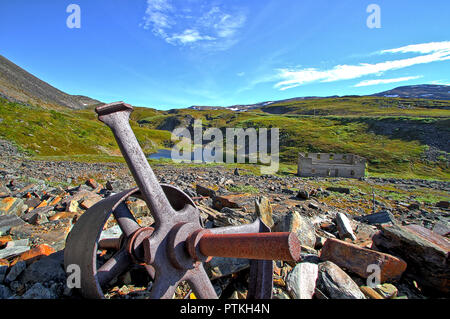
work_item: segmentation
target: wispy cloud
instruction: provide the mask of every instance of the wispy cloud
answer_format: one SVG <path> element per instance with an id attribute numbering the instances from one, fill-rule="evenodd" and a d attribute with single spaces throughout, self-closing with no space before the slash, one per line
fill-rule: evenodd
<path id="1" fill-rule="evenodd" d="M 194 43 L 198 41 L 205 40 L 209 41 L 214 40 L 215 40 L 215 38 L 210 36 L 205 35 L 201 35 L 200 36 L 199 31 L 191 29 L 186 29 L 180 34 L 174 34 L 170 36 L 167 36 L 165 39 L 168 43 L 175 44 L 179 43 L 184 44 Z"/>
<path id="2" fill-rule="evenodd" d="M 444 41 L 440 42 L 433 42 L 404 46 L 399 48 L 379 51 L 382 53 L 417 53 L 426 54 L 439 51 L 446 52 L 447 52 L 448 55 L 450 51 L 450 41 Z"/>
<path id="3" fill-rule="evenodd" d="M 387 79 L 383 79 L 367 80 L 362 81 L 355 85 L 353 86 L 356 87 L 370 86 L 374 85 L 385 84 L 401 82 L 408 81 L 416 79 L 422 78 L 422 76 L 411 76 L 409 77 L 404 77 Z"/>
<path id="4" fill-rule="evenodd" d="M 228 49 L 236 43 L 238 31 L 243 27 L 246 21 L 246 16 L 242 10 L 236 9 L 226 9 L 220 5 L 204 4 L 194 4 L 199 1 L 171 0 L 147 0 L 147 8 L 141 26 L 145 29 L 151 29 L 155 35 L 160 37 L 170 44 L 194 47 L 201 46 L 207 48 L 214 48 L 220 50 Z"/>
<path id="5" fill-rule="evenodd" d="M 354 65 L 339 65 L 327 70 L 321 70 L 314 68 L 292 69 L 278 69 L 278 78 L 282 80 L 273 86 L 281 90 L 285 90 L 309 83 L 316 82 L 331 82 L 343 80 L 347 80 L 359 78 L 370 75 L 380 75 L 388 71 L 400 69 L 416 65 L 440 61 L 450 60 L 450 41 L 411 45 L 378 52 L 381 56 L 387 53 L 419 53 L 420 55 L 414 57 L 402 59 L 392 60 L 376 63 L 362 63 Z"/>
<path id="6" fill-rule="evenodd" d="M 429 82 L 432 84 L 439 85 L 443 85 L 450 86 L 450 81 L 442 80 L 437 80 Z"/>
<path id="7" fill-rule="evenodd" d="M 148 0 L 147 3 L 147 9 L 146 9 L 144 21 L 141 25 L 144 29 L 148 29 L 152 28 L 152 31 L 156 34 L 162 37 L 166 37 L 167 35 L 166 30 L 171 28 L 175 23 L 171 17 L 171 13 L 172 13 L 174 9 L 170 3 L 166 0 Z"/>

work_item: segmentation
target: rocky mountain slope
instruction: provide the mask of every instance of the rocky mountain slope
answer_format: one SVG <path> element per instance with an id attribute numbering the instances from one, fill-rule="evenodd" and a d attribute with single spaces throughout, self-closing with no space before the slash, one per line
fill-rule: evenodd
<path id="1" fill-rule="evenodd" d="M 421 85 L 403 86 L 395 88 L 391 90 L 386 91 L 375 94 L 373 96 L 393 97 L 410 98 L 430 99 L 441 100 L 450 100 L 450 85 L 439 85 L 423 84 Z"/>
<path id="2" fill-rule="evenodd" d="M 6 98 L 10 100 L 30 104 L 35 104 L 48 107 L 58 107 L 62 106 L 72 109 L 83 109 L 102 102 L 88 97 L 77 95 L 71 95 L 61 91 L 36 77 L 18 66 L 4 57 L 0 55 L 0 97 Z"/>
<path id="3" fill-rule="evenodd" d="M 369 96 L 413 99 L 434 100 L 441 100 L 450 101 L 450 86 L 446 85 L 440 85 L 422 84 L 424 85 L 405 86 L 399 87 L 386 91 L 374 94 Z M 296 102 L 312 100 L 319 100 L 341 98 L 352 98 L 365 97 L 363 96 L 351 95 L 353 96 L 334 96 L 320 97 L 314 96 L 302 97 L 298 97 L 281 100 L 271 101 L 266 101 L 258 103 L 245 105 L 236 105 L 223 107 L 219 106 L 191 106 L 190 109 L 201 110 L 218 110 L 223 108 L 235 111 L 244 111 L 269 107 L 273 105 L 284 104 L 293 104 Z M 444 105 L 444 109 L 449 107 Z"/>

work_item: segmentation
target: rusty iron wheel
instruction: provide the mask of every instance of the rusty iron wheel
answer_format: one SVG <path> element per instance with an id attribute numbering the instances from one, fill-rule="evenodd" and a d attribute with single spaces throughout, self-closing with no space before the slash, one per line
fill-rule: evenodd
<path id="1" fill-rule="evenodd" d="M 66 270 L 69 265 L 78 265 L 81 272 L 81 284 L 80 291 L 85 298 L 105 298 L 104 290 L 108 283 L 127 271 L 134 263 L 145 267 L 151 279 L 155 279 L 155 270 L 151 265 L 145 264 L 145 255 L 144 240 L 150 237 L 155 229 L 151 227 L 141 227 L 125 203 L 131 197 L 142 199 L 139 189 L 135 188 L 112 195 L 99 202 L 86 211 L 78 220 L 67 237 L 64 257 Z M 173 186 L 161 184 L 161 186 L 174 209 L 179 209 L 187 204 L 195 206 L 194 202 L 185 194 Z M 119 238 L 104 238 L 100 240 L 100 236 L 111 214 L 123 233 Z M 99 250 L 115 251 L 112 257 L 100 266 L 97 258 Z"/>
<path id="2" fill-rule="evenodd" d="M 172 298 L 177 287 L 181 282 L 186 282 L 199 299 L 219 298 L 203 266 L 211 256 L 233 258 L 255 258 L 250 260 L 250 277 L 247 299 L 270 299 L 272 295 L 273 260 L 289 260 L 298 261 L 300 257 L 300 243 L 295 235 L 288 233 L 270 233 L 270 228 L 259 219 L 250 224 L 215 228 L 204 231 L 200 218 L 200 213 L 192 199 L 182 191 L 170 185 L 162 185 L 158 181 L 130 126 L 129 117 L 133 110 L 132 106 L 122 102 L 98 106 L 96 110 L 99 119 L 111 128 L 121 151 L 138 187 L 111 196 L 95 204 L 80 217 L 67 238 L 65 252 L 65 269 L 74 264 L 79 266 L 81 273 L 81 293 L 88 298 L 105 298 L 102 288 L 113 279 L 127 270 L 131 264 L 144 263 L 147 271 L 154 279 L 148 298 L 163 299 Z M 138 197 L 145 201 L 155 221 L 154 228 L 142 229 L 136 221 L 125 203 L 126 199 L 131 196 Z M 123 235 L 120 240 L 105 240 L 99 242 L 100 234 L 112 213 L 122 231 Z M 97 268 L 97 253 L 99 247 L 116 248 L 116 253 L 101 266 Z"/>

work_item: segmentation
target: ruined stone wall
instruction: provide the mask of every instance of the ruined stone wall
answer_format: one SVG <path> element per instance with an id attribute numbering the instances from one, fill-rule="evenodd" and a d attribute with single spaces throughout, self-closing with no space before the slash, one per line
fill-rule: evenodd
<path id="1" fill-rule="evenodd" d="M 352 154 L 313 153 L 303 154 L 305 153 L 299 153 L 298 166 L 298 175 L 304 177 L 312 177 L 316 176 L 325 177 L 336 177 L 359 178 L 365 176 L 365 159 L 359 156 Z"/>

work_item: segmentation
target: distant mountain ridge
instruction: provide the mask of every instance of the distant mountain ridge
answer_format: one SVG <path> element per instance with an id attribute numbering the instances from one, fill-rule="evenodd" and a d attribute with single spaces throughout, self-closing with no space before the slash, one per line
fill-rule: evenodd
<path id="1" fill-rule="evenodd" d="M 444 85 L 422 84 L 423 85 L 402 86 L 386 91 L 370 95 L 363 95 L 366 96 L 389 97 L 422 99 L 439 100 L 450 100 L 450 86 Z M 304 100 L 321 99 L 343 97 L 356 97 L 359 95 L 341 96 L 333 95 L 335 96 L 317 97 L 318 96 L 299 97 L 274 101 L 267 101 L 259 103 L 246 105 L 237 105 L 224 107 L 218 106 L 191 106 L 190 109 L 203 110 L 215 110 L 224 108 L 237 111 L 243 111 L 251 109 L 255 109 L 277 103 L 292 102 Z"/>
<path id="2" fill-rule="evenodd" d="M 446 85 L 441 85 L 423 84 L 421 85 L 403 86 L 395 88 L 391 90 L 386 91 L 374 94 L 371 96 L 390 97 L 413 98 L 431 99 L 438 100 L 450 100 L 450 86 Z"/>
<path id="3" fill-rule="evenodd" d="M 12 101 L 30 104 L 36 104 L 49 107 L 66 107 L 72 109 L 83 109 L 93 105 L 103 103 L 99 101 L 85 96 L 68 94 L 60 90 L 41 80 L 18 66 L 4 57 L 0 55 L 0 96 Z"/>

